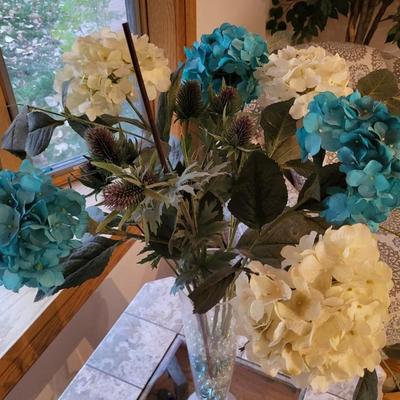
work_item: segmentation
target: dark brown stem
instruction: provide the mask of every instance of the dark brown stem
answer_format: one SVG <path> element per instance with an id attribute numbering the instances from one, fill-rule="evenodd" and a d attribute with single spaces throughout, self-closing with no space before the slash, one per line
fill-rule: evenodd
<path id="1" fill-rule="evenodd" d="M 365 0 L 362 5 L 359 23 L 358 26 L 355 41 L 355 43 L 359 43 L 362 44 L 363 42 L 369 26 L 372 19 L 373 13 L 374 12 L 377 1 L 375 0 Z"/>
<path id="2" fill-rule="evenodd" d="M 393 0 L 383 0 L 382 4 L 377 13 L 369 30 L 365 38 L 364 43 L 365 45 L 369 45 L 374 34 L 378 26 L 378 25 L 382 20 L 382 18 L 385 13 L 387 9 L 393 2 Z"/>
<path id="3" fill-rule="evenodd" d="M 359 18 L 360 10 L 361 5 L 363 0 L 353 0 L 351 3 L 351 7 L 346 34 L 346 42 L 354 42 L 355 40 L 356 31 L 357 23 Z"/>
<path id="4" fill-rule="evenodd" d="M 145 86 L 139 63 L 135 49 L 129 25 L 126 21 L 122 25 L 125 35 L 129 51 L 132 61 L 138 83 L 139 87 L 146 111 L 148 119 L 150 125 L 156 148 L 161 164 L 165 172 L 169 171 L 167 162 L 164 154 L 162 148 L 160 137 L 155 121 L 152 111 L 150 103 Z"/>

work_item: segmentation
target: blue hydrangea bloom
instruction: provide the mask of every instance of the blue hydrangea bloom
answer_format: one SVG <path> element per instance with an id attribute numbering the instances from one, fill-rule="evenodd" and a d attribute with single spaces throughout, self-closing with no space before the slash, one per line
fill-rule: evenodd
<path id="1" fill-rule="evenodd" d="M 262 65 L 268 62 L 268 51 L 266 42 L 261 36 L 249 32 L 243 27 L 233 25 L 224 23 L 210 34 L 202 35 L 200 42 L 195 42 L 191 48 L 185 48 L 186 59 L 187 58 L 182 77 L 183 80 L 196 80 L 200 81 L 204 95 L 207 96 L 207 92 L 210 85 L 217 93 L 221 88 L 223 80 L 230 86 L 236 87 L 245 102 L 249 102 L 257 98 L 259 94 L 259 87 L 257 79 L 254 76 L 254 71 Z"/>
<path id="2" fill-rule="evenodd" d="M 39 288 L 45 291 L 50 288 L 62 284 L 64 280 L 63 271 L 60 261 L 70 255 L 71 251 L 81 245 L 79 240 L 86 231 L 89 218 L 85 210 L 85 198 L 71 189 L 62 190 L 53 185 L 50 177 L 43 174 L 41 170 L 34 168 L 30 162 L 25 159 L 18 172 L 0 171 L 0 285 L 4 285 L 9 290 L 17 291 L 23 286 Z"/>
<path id="3" fill-rule="evenodd" d="M 331 187 L 331 196 L 327 198 L 325 202 L 326 210 L 321 213 L 328 221 L 335 224 L 354 223 L 360 222 L 368 224 L 372 229 L 376 230 L 381 222 L 385 221 L 393 209 L 400 206 L 400 118 L 390 114 L 385 104 L 374 100 L 368 96 L 363 96 L 357 91 L 348 96 L 337 98 L 333 93 L 327 92 L 318 94 L 309 105 L 309 112 L 304 118 L 303 127 L 297 130 L 297 138 L 301 148 L 303 160 L 317 154 L 321 148 L 327 151 L 336 152 L 340 163 L 340 170 L 346 175 L 347 191 Z"/>

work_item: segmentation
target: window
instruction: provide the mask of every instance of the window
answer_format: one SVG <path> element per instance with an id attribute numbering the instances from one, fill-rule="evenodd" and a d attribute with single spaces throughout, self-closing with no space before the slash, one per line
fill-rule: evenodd
<path id="1" fill-rule="evenodd" d="M 76 36 L 88 34 L 105 26 L 109 26 L 114 30 L 121 30 L 121 25 L 127 18 L 127 13 L 125 7 L 125 0 L 0 0 L 0 44 L 13 89 L 17 104 L 28 104 L 58 111 L 52 96 L 54 95 L 53 84 L 55 72 L 62 67 L 62 53 L 70 49 Z M 41 167 L 52 166 L 57 169 L 79 162 L 86 151 L 85 141 L 67 126 L 56 128 L 48 149 L 33 160 L 35 164 Z M 126 1 L 129 16 L 133 15 L 134 1 Z"/>

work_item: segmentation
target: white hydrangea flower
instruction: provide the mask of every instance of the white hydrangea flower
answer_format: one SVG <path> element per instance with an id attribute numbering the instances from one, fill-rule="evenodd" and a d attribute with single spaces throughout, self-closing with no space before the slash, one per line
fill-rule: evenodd
<path id="1" fill-rule="evenodd" d="M 285 250 L 294 261 L 288 271 L 275 269 L 252 261 L 248 267 L 254 271 L 249 282 L 247 276 L 243 275 L 237 281 L 237 297 L 235 301 L 235 308 L 241 333 L 249 338 L 249 356 L 261 365 L 264 371 L 274 377 L 279 371 L 293 376 L 298 385 L 304 387 L 310 385 L 316 391 L 326 391 L 330 384 L 341 382 L 363 375 L 365 369 L 372 371 L 381 361 L 380 351 L 386 342 L 385 328 L 389 318 L 389 292 L 392 287 L 392 271 L 388 265 L 379 260 L 379 252 L 376 239 L 367 226 L 358 224 L 350 226 L 344 226 L 337 230 L 328 229 L 314 246 L 315 234 L 305 236 L 298 247 Z"/>
<path id="2" fill-rule="evenodd" d="M 68 88 L 65 101 L 65 105 L 72 114 L 78 116 L 86 114 L 91 121 L 103 114 L 116 115 L 120 113 L 122 104 L 128 98 L 134 102 L 137 97 L 136 83 L 133 78 L 134 72 L 124 34 L 120 32 L 113 32 L 107 27 L 98 32 L 87 36 L 77 38 L 70 51 L 63 55 L 64 68 L 56 73 L 54 86 L 60 102 L 64 83 L 68 81 Z M 159 92 L 164 92 L 168 90 L 170 85 L 170 69 L 168 65 L 168 60 L 164 57 L 163 50 L 148 41 L 147 35 L 140 36 L 132 35 L 147 92 L 150 100 L 154 100 Z"/>
<path id="3" fill-rule="evenodd" d="M 303 49 L 297 49 L 288 45 L 286 48 L 280 50 L 275 54 L 269 55 L 269 62 L 258 69 L 255 73 L 256 78 L 260 81 L 261 93 L 259 101 L 262 106 L 266 106 L 270 104 L 295 98 L 294 103 L 290 110 L 291 116 L 295 119 L 301 119 L 307 112 L 307 108 L 309 103 L 316 94 L 326 91 L 330 91 L 339 96 L 349 95 L 353 91 L 349 86 L 350 75 L 346 61 L 337 54 L 333 56 L 328 53 L 321 47 L 313 46 Z"/>

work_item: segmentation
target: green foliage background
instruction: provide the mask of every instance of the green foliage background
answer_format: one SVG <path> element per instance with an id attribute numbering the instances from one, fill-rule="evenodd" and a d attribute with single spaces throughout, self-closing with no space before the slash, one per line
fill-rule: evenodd
<path id="1" fill-rule="evenodd" d="M 122 20 L 123 13 L 111 10 L 110 4 L 113 0 L 1 0 L 0 5 L 0 44 L 13 87 L 17 103 L 26 104 L 49 108 L 45 98 L 54 94 L 53 85 L 55 72 L 62 67 L 62 53 L 69 50 L 77 35 L 87 34 L 109 24 L 117 19 Z M 75 134 L 67 127 L 57 128 L 49 148 L 35 160 L 37 164 L 44 166 L 81 154 L 85 146 L 84 141 Z"/>

